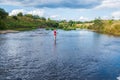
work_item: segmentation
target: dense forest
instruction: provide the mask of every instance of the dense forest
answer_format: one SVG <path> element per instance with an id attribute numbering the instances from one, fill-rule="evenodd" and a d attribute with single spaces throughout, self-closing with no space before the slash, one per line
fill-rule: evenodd
<path id="1" fill-rule="evenodd" d="M 79 21 L 75 21 L 69 20 L 71 21 L 61 20 L 62 21 L 56 20 L 51 20 L 50 18 L 46 19 L 45 17 L 41 17 L 37 15 L 25 14 L 24 16 L 21 12 L 16 15 L 12 16 L 9 16 L 7 12 L 4 9 L 0 8 L 0 30 L 19 30 L 17 31 L 30 30 L 40 28 L 46 28 L 47 30 L 51 29 L 53 30 L 54 28 L 59 29 L 69 30 L 84 29 L 90 29 L 90 30 L 102 33 L 114 35 L 120 35 L 120 20 L 113 20 L 115 19 L 107 20 L 103 20 L 100 18 L 96 18 L 95 20 L 91 21 L 83 22 Z"/>

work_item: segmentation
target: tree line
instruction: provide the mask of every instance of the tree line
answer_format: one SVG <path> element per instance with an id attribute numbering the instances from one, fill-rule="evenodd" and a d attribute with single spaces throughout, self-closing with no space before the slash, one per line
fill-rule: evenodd
<path id="1" fill-rule="evenodd" d="M 0 30 L 13 29 L 17 29 L 15 30 L 19 29 L 17 30 L 21 29 L 25 30 L 23 29 L 29 29 L 27 28 L 31 29 L 38 28 L 43 28 L 50 27 L 57 28 L 59 26 L 59 22 L 54 20 L 48 19 L 50 18 L 46 19 L 45 17 L 41 17 L 37 15 L 27 14 L 23 15 L 23 13 L 21 12 L 16 15 L 10 16 L 8 14 L 4 9 L 0 8 Z"/>
<path id="2" fill-rule="evenodd" d="M 46 19 L 45 17 L 41 17 L 37 15 L 27 14 L 22 15 L 24 14 L 21 12 L 16 15 L 10 16 L 8 14 L 4 9 L 0 8 L 0 30 L 12 29 L 19 30 L 24 30 L 28 29 L 41 28 L 52 29 L 57 28 L 67 30 L 71 30 L 75 29 L 75 25 L 78 24 L 84 23 L 80 21 L 75 21 L 69 20 L 71 21 L 61 20 L 62 21 L 56 20 L 51 20 L 50 18 Z"/>
<path id="3" fill-rule="evenodd" d="M 37 15 L 27 14 L 22 15 L 24 14 L 21 12 L 16 15 L 10 16 L 8 14 L 4 9 L 0 8 L 0 30 L 5 30 L 9 29 L 16 30 L 30 30 L 40 28 L 46 28 L 48 31 L 48 29 L 52 29 L 53 30 L 54 28 L 58 29 L 71 30 L 75 30 L 76 28 L 85 29 L 89 29 L 97 32 L 110 34 L 115 35 L 120 35 L 120 20 L 116 20 L 112 19 L 106 20 L 101 19 L 100 17 L 95 19 L 95 20 L 83 22 L 82 21 L 78 21 L 68 20 L 70 21 L 62 20 L 51 20 L 50 18 L 46 19 L 45 17 L 41 17 Z"/>

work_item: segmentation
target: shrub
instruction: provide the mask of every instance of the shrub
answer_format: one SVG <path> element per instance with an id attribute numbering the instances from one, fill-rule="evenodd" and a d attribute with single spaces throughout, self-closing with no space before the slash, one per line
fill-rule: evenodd
<path id="1" fill-rule="evenodd" d="M 17 16 L 12 16 L 13 19 L 18 20 Z"/>
<path id="2" fill-rule="evenodd" d="M 5 30 L 6 29 L 6 25 L 5 25 L 4 21 L 0 20 L 0 30 Z"/>
<path id="3" fill-rule="evenodd" d="M 23 13 L 21 12 L 16 15 L 18 16 L 23 16 Z"/>

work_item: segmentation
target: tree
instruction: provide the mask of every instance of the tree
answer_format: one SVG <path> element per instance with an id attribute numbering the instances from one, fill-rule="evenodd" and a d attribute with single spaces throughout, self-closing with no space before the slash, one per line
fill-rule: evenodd
<path id="1" fill-rule="evenodd" d="M 115 20 L 111 19 L 113 20 L 109 20 L 110 30 L 111 32 L 113 21 Z"/>
<path id="2" fill-rule="evenodd" d="M 6 29 L 5 21 L 4 20 L 7 16 L 8 14 L 5 10 L 0 8 L 0 30 L 2 30 Z"/>
<path id="3" fill-rule="evenodd" d="M 103 23 L 101 19 L 102 18 L 98 18 L 94 20 L 94 22 L 93 27 L 98 30 L 101 30 L 103 27 Z"/>
<path id="4" fill-rule="evenodd" d="M 18 20 L 17 16 L 12 16 L 13 19 Z"/>
<path id="5" fill-rule="evenodd" d="M 33 18 L 33 15 L 31 14 L 25 14 L 26 18 L 27 17 Z"/>
<path id="6" fill-rule="evenodd" d="M 40 17 L 41 20 L 46 21 L 46 18 L 44 17 Z"/>
<path id="7" fill-rule="evenodd" d="M 23 17 L 23 13 L 21 12 L 16 15 L 21 17 L 22 15 Z"/>
<path id="8" fill-rule="evenodd" d="M 49 19 L 48 17 L 48 21 L 51 21 L 50 17 Z"/>
<path id="9" fill-rule="evenodd" d="M 73 26 L 75 23 L 76 22 L 71 20 L 68 22 L 70 26 Z"/>
<path id="10" fill-rule="evenodd" d="M 8 14 L 4 9 L 0 8 L 0 20 L 3 19 L 5 19 L 6 18 Z"/>
<path id="11" fill-rule="evenodd" d="M 62 21 L 59 22 L 61 23 L 67 23 L 67 21 L 66 20 L 62 20 Z"/>
<path id="12" fill-rule="evenodd" d="M 37 15 L 33 15 L 33 19 L 38 19 L 41 18 Z"/>
<path id="13" fill-rule="evenodd" d="M 6 28 L 5 22 L 2 20 L 0 20 L 0 30 L 5 30 Z"/>
<path id="14" fill-rule="evenodd" d="M 46 24 L 46 26 L 56 28 L 59 26 L 58 22 L 51 20 L 52 21 L 47 21 Z"/>
<path id="15" fill-rule="evenodd" d="M 109 24 L 112 25 L 113 24 L 113 20 L 109 20 Z"/>

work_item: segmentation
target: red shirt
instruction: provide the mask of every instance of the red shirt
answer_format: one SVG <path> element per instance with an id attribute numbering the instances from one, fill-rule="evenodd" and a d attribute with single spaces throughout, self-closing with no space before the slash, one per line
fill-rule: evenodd
<path id="1" fill-rule="evenodd" d="M 54 36 L 56 36 L 56 32 L 57 33 L 55 29 L 54 31 Z"/>

